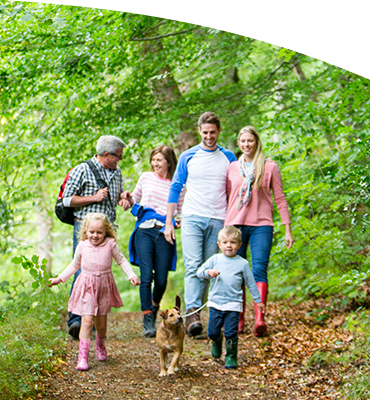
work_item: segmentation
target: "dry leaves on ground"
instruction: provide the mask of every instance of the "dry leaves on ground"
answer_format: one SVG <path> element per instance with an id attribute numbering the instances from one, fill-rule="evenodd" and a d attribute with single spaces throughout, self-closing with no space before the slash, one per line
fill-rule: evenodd
<path id="1" fill-rule="evenodd" d="M 215 399 L 289 399 L 296 400 L 317 399 L 334 400 L 342 397 L 339 390 L 341 382 L 342 368 L 339 363 L 326 363 L 317 355 L 342 351 L 352 339 L 350 333 L 341 329 L 340 325 L 343 320 L 343 315 L 336 315 L 327 321 L 325 325 L 319 326 L 314 318 L 307 316 L 307 312 L 318 307 L 317 302 L 308 302 L 297 306 L 288 302 L 268 303 L 267 323 L 269 328 L 268 335 L 262 338 L 256 338 L 253 334 L 253 312 L 251 306 L 246 316 L 246 332 L 239 337 L 239 368 L 235 370 L 225 370 L 222 359 L 218 361 L 213 360 L 210 353 L 211 345 L 205 337 L 198 339 L 185 338 L 184 352 L 180 361 L 180 370 L 175 376 L 159 377 L 159 357 L 155 340 L 142 337 L 141 317 L 139 313 L 114 313 L 110 315 L 107 342 L 109 354 L 108 360 L 103 363 L 97 361 L 94 353 L 95 347 L 93 340 L 90 349 L 89 370 L 84 372 L 75 370 L 79 342 L 70 340 L 67 358 L 57 373 L 44 378 L 42 391 L 38 397 L 44 399 Z M 315 355 L 317 361 L 312 365 L 309 361 Z M 203 312 L 202 316 L 206 325 L 207 313 Z"/>

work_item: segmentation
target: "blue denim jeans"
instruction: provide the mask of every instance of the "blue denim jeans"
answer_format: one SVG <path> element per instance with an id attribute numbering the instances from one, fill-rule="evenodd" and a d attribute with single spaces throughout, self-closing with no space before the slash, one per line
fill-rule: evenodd
<path id="1" fill-rule="evenodd" d="M 217 237 L 219 231 L 223 226 L 223 220 L 215 219 L 193 215 L 183 216 L 181 223 L 181 233 L 185 271 L 185 276 L 184 285 L 186 310 L 187 309 L 200 307 L 205 299 L 209 281 L 205 279 L 201 279 L 197 277 L 196 273 L 199 267 L 210 257 L 218 252 Z"/>
<path id="2" fill-rule="evenodd" d="M 82 223 L 81 221 L 77 221 L 75 220 L 73 236 L 73 257 L 77 246 L 79 242 L 78 234 L 81 227 Z M 69 318 L 67 323 L 69 327 L 73 322 L 79 322 L 81 325 L 81 316 L 73 314 L 69 311 Z M 77 279 L 81 272 L 81 268 L 75 273 L 71 288 L 69 297 L 71 296 L 76 279 Z"/>
<path id="3" fill-rule="evenodd" d="M 152 310 L 152 299 L 157 305 L 161 301 L 167 285 L 167 279 L 168 273 L 171 268 L 174 251 L 174 246 L 167 241 L 164 236 L 157 227 L 147 229 L 138 228 L 135 234 L 134 239 L 135 250 L 139 260 L 139 265 L 141 276 L 140 293 L 141 307 L 141 311 Z M 154 280 L 153 292 L 152 293 L 151 286 Z"/>
<path id="4" fill-rule="evenodd" d="M 211 340 L 215 341 L 219 339 L 221 335 L 222 326 L 224 326 L 224 335 L 226 340 L 233 339 L 237 337 L 238 326 L 239 320 L 239 312 L 235 311 L 221 311 L 211 307 L 209 309 L 209 314 L 208 335 Z"/>
<path id="5" fill-rule="evenodd" d="M 238 251 L 237 254 L 244 258 L 246 258 L 248 243 L 250 244 L 250 248 L 252 260 L 252 271 L 256 282 L 263 282 L 268 283 L 267 274 L 268 264 L 272 245 L 273 233 L 273 226 L 253 226 L 237 225 L 235 226 L 242 231 L 242 245 Z"/>

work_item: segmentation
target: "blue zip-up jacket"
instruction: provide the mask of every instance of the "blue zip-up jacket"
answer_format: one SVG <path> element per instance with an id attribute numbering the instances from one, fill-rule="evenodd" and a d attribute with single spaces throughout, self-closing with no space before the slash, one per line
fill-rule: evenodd
<path id="1" fill-rule="evenodd" d="M 139 264 L 138 257 L 135 250 L 134 241 L 134 236 L 140 224 L 147 220 L 152 219 L 156 219 L 164 223 L 166 222 L 166 216 L 157 213 L 153 208 L 147 207 L 141 205 L 136 203 L 132 208 L 131 212 L 133 216 L 137 217 L 137 219 L 134 230 L 130 236 L 128 250 L 129 248 L 129 259 L 131 264 L 138 266 Z M 171 267 L 171 271 L 176 271 L 177 256 L 176 245 L 176 241 L 174 241 L 174 253 Z M 164 233 L 165 225 L 160 231 L 160 232 Z M 175 225 L 175 219 L 173 219 L 173 225 Z"/>

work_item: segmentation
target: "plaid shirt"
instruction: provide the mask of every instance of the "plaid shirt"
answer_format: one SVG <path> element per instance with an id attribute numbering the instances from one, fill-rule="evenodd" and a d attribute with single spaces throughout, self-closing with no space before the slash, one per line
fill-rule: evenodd
<path id="1" fill-rule="evenodd" d="M 120 195 L 123 191 L 122 173 L 118 166 L 110 177 L 109 183 L 107 183 L 109 194 L 108 198 L 101 202 L 81 207 L 75 207 L 74 216 L 79 219 L 83 219 L 89 212 L 98 212 L 106 214 L 109 220 L 113 223 L 116 218 L 116 207 L 120 199 Z M 100 188 L 90 167 L 85 163 L 81 163 L 71 170 L 70 174 L 63 193 L 63 198 L 67 198 L 76 195 L 81 197 L 95 195 Z M 103 181 L 107 182 L 108 180 L 107 176 L 103 167 L 94 156 L 92 160 L 96 167 Z"/>

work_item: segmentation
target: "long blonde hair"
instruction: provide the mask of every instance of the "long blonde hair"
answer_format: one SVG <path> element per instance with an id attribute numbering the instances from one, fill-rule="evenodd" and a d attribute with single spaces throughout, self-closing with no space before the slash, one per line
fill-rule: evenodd
<path id="1" fill-rule="evenodd" d="M 102 213 L 89 213 L 84 217 L 79 233 L 79 238 L 81 241 L 87 239 L 87 233 L 90 221 L 101 221 L 106 232 L 106 236 L 104 237 L 110 237 L 116 240 L 117 240 L 116 234 L 112 225 L 106 215 Z"/>
<path id="2" fill-rule="evenodd" d="M 238 144 L 239 146 L 239 141 L 242 134 L 246 133 L 250 133 L 254 136 L 256 140 L 257 146 L 253 160 L 253 164 L 255 168 L 255 179 L 253 185 L 256 190 L 260 189 L 262 185 L 262 180 L 264 172 L 264 157 L 261 140 L 257 131 L 253 126 L 246 126 L 241 129 L 238 135 Z"/>

